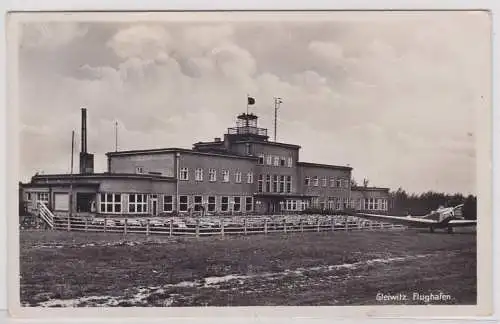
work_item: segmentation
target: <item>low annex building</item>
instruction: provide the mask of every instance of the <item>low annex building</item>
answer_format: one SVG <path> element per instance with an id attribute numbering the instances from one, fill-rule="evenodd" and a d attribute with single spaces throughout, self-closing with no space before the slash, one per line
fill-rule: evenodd
<path id="1" fill-rule="evenodd" d="M 223 138 L 216 138 L 212 141 L 195 143 L 191 149 L 169 148 L 107 152 L 107 173 L 93 173 L 93 154 L 87 153 L 86 132 L 86 110 L 82 108 L 82 139 L 79 174 L 34 175 L 30 182 L 20 184 L 21 197 L 28 210 L 36 208 L 38 202 L 43 202 L 54 214 L 86 216 L 104 215 L 151 216 L 166 216 L 174 214 L 203 213 L 215 215 L 221 214 L 264 214 L 298 212 L 312 208 L 316 209 L 341 210 L 348 207 L 384 213 L 388 210 L 388 188 L 350 186 L 352 167 L 303 162 L 299 160 L 300 146 L 270 141 L 266 129 L 258 127 L 256 115 L 245 113 L 238 116 L 236 126 L 228 129 Z"/>

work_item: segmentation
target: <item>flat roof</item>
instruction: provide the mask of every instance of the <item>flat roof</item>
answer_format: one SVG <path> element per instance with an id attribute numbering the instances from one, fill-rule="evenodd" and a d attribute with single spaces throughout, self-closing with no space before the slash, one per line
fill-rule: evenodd
<path id="1" fill-rule="evenodd" d="M 148 179 L 155 180 L 172 181 L 176 179 L 173 177 L 169 177 L 160 175 L 152 174 L 146 174 L 124 173 L 111 173 L 106 172 L 102 173 L 76 174 L 56 174 L 36 175 L 32 177 L 32 181 L 37 180 L 37 181 L 50 180 L 84 180 L 91 179 L 89 180 L 97 179 L 95 180 L 104 179 Z"/>
<path id="2" fill-rule="evenodd" d="M 352 167 L 335 165 L 323 164 L 314 163 L 308 162 L 297 162 L 297 165 L 301 166 L 314 167 L 325 168 L 330 169 L 343 170 L 350 171 L 353 169 Z"/>
<path id="3" fill-rule="evenodd" d="M 362 191 L 389 191 L 390 189 L 391 188 L 379 187 L 371 187 L 357 186 L 353 186 L 352 185 L 351 190 Z"/>
<path id="4" fill-rule="evenodd" d="M 117 156 L 138 155 L 158 154 L 169 153 L 183 153 L 201 155 L 216 156 L 230 158 L 235 158 L 255 160 L 259 159 L 257 157 L 240 155 L 227 152 L 221 153 L 206 152 L 198 151 L 190 149 L 176 148 L 160 148 L 156 149 L 132 150 L 126 151 L 108 152 L 105 154 L 109 157 Z"/>
<path id="5" fill-rule="evenodd" d="M 231 142 L 234 143 L 238 144 L 241 143 L 246 143 L 261 144 L 266 145 L 283 147 L 296 149 L 300 149 L 302 147 L 301 146 L 293 144 L 284 143 L 269 141 L 248 140 L 247 140 L 242 140 L 238 141 Z"/>

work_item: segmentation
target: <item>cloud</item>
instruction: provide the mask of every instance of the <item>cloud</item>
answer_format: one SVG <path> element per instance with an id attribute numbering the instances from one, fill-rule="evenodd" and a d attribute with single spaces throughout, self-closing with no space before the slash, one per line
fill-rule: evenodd
<path id="1" fill-rule="evenodd" d="M 63 23 L 52 22 L 48 23 L 24 24 L 21 30 L 21 39 L 20 41 L 23 47 L 30 49 L 51 50 L 55 50 L 72 42 L 81 38 L 87 34 L 88 29 L 80 24 L 76 23 Z"/>

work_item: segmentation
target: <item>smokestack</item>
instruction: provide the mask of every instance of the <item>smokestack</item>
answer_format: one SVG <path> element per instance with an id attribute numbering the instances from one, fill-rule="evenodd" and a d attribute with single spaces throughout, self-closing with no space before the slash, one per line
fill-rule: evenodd
<path id="1" fill-rule="evenodd" d="M 81 152 L 83 153 L 87 153 L 87 114 L 86 108 L 81 108 Z"/>

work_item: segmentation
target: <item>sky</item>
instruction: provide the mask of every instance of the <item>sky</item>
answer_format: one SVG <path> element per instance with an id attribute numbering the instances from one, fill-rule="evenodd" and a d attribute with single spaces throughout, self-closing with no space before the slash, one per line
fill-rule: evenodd
<path id="1" fill-rule="evenodd" d="M 360 184 L 366 177 L 370 185 L 404 189 L 416 193 L 431 190 L 452 193 L 476 194 L 476 122 L 478 110 L 490 109 L 490 17 L 482 12 L 405 12 L 383 13 L 342 12 L 318 19 L 306 19 L 298 14 L 283 20 L 278 17 L 231 19 L 173 19 L 110 21 L 47 21 L 23 22 L 20 28 L 18 47 L 18 82 L 20 158 L 20 181 L 27 181 L 35 172 L 66 173 L 70 171 L 71 131 L 76 131 L 76 153 L 80 142 L 80 107 L 88 109 L 88 150 L 95 155 L 96 172 L 106 171 L 106 152 L 115 150 L 115 121 L 118 125 L 119 150 L 177 147 L 191 148 L 193 143 L 221 137 L 227 128 L 235 125 L 236 116 L 246 110 L 247 93 L 257 101 L 249 110 L 259 116 L 259 127 L 269 128 L 269 135 L 273 136 L 273 96 L 284 99 L 279 111 L 277 141 L 301 145 L 300 161 L 352 166 L 354 179 Z"/>

